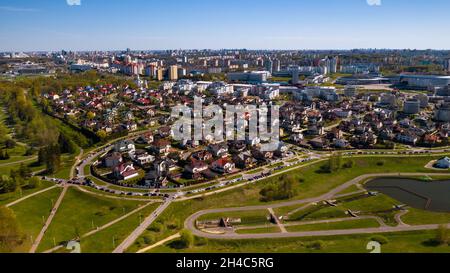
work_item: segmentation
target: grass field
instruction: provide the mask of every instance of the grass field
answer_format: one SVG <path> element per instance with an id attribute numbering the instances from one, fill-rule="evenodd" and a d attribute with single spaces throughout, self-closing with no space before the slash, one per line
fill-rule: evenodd
<path id="1" fill-rule="evenodd" d="M 70 188 L 67 193 L 58 211 L 40 245 L 37 251 L 44 251 L 54 247 L 54 242 L 58 244 L 75 238 L 109 222 L 135 209 L 141 203 L 136 201 L 127 201 L 104 198 L 83 193 L 74 188 Z"/>
<path id="2" fill-rule="evenodd" d="M 165 253 L 182 252 L 201 253 L 205 252 L 220 253 L 319 253 L 369 253 L 370 251 L 366 249 L 367 245 L 372 239 L 373 235 L 355 235 L 351 236 L 339 236 L 315 238 L 302 238 L 272 239 L 248 240 L 209 240 L 201 245 L 197 245 L 189 249 L 177 249 L 170 247 L 169 243 L 151 250 L 152 253 Z M 382 234 L 389 242 L 381 247 L 382 253 L 446 253 L 449 249 L 448 245 L 435 246 L 432 241 L 436 236 L 436 231 L 424 231 L 417 232 Z M 314 247 L 320 242 L 320 249 Z"/>
<path id="3" fill-rule="evenodd" d="M 235 232 L 238 234 L 257 234 L 274 233 L 278 233 L 282 231 L 276 226 L 267 226 L 269 227 L 250 229 L 246 229 L 236 230 Z"/>
<path id="4" fill-rule="evenodd" d="M 46 181 L 41 181 L 41 186 L 37 188 L 31 189 L 22 189 L 22 192 L 18 191 L 10 193 L 0 194 L 0 205 L 6 205 L 16 200 L 44 189 L 53 186 L 53 183 Z"/>
<path id="5" fill-rule="evenodd" d="M 441 224 L 450 223 L 450 213 L 441 213 L 425 211 L 417 209 L 412 208 L 408 208 L 409 212 L 401 218 L 404 223 L 412 225 L 425 224 Z"/>
<path id="6" fill-rule="evenodd" d="M 368 228 L 375 228 L 380 226 L 376 220 L 372 219 L 356 219 L 354 220 L 345 221 L 339 222 L 335 222 L 315 224 L 300 225 L 294 226 L 286 226 L 286 230 L 289 232 L 316 231 L 327 230 L 345 230 L 349 229 Z"/>
<path id="7" fill-rule="evenodd" d="M 88 237 L 81 240 L 81 248 L 83 253 L 111 253 L 117 245 L 121 243 L 133 230 L 139 226 L 141 220 L 149 215 L 157 208 L 158 204 L 152 204 L 147 207 L 132 215 L 108 228 Z"/>
<path id="8" fill-rule="evenodd" d="M 396 225 L 394 217 L 396 212 L 385 212 L 393 209 L 394 205 L 398 205 L 399 203 L 385 195 L 380 195 L 342 203 L 339 204 L 335 207 L 326 206 L 322 208 L 315 206 L 308 207 L 307 209 L 299 211 L 289 216 L 289 221 L 297 221 L 301 220 L 306 221 L 323 220 L 348 217 L 347 212 L 349 209 L 361 216 L 366 215 L 370 216 L 371 215 L 380 217 L 389 225 Z"/>
<path id="9" fill-rule="evenodd" d="M 10 208 L 14 210 L 18 221 L 23 231 L 26 235 L 27 240 L 24 243 L 24 244 L 20 250 L 22 252 L 27 252 L 31 246 L 31 238 L 34 240 L 39 233 L 43 226 L 43 218 L 45 221 L 48 217 L 53 206 L 52 204 L 57 200 L 62 190 L 61 188 L 55 188 L 44 193 L 37 195 L 26 200 Z"/>

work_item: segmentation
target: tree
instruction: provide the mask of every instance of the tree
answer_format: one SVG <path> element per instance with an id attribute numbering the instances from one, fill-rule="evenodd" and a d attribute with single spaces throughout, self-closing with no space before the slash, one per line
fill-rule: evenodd
<path id="1" fill-rule="evenodd" d="M 15 148 L 16 144 L 16 142 L 12 139 L 8 139 L 5 141 L 5 145 L 7 149 L 11 149 Z"/>
<path id="2" fill-rule="evenodd" d="M 47 172 L 51 174 L 55 173 L 59 170 L 61 163 L 61 155 L 60 148 L 59 144 L 53 144 L 55 145 L 50 145 L 40 149 L 38 155 L 38 160 L 39 164 L 45 164 L 47 168 Z"/>
<path id="3" fill-rule="evenodd" d="M 16 191 L 18 185 L 15 180 L 8 176 L 4 175 L 3 174 L 0 178 L 0 193 L 7 193 Z"/>
<path id="4" fill-rule="evenodd" d="M 73 154 L 76 152 L 77 148 L 75 143 L 69 138 L 63 134 L 61 133 L 59 136 L 58 141 L 60 150 L 62 153 L 66 153 Z"/>
<path id="5" fill-rule="evenodd" d="M 46 148 L 40 148 L 38 152 L 38 161 L 39 165 L 41 165 L 46 164 L 47 160 L 47 152 Z"/>
<path id="6" fill-rule="evenodd" d="M 89 120 L 91 120 L 95 118 L 96 114 L 90 111 L 86 114 L 86 118 Z"/>
<path id="7" fill-rule="evenodd" d="M 12 252 L 14 249 L 16 247 L 22 243 L 22 238 L 23 236 L 20 227 L 13 210 L 2 206 L 0 209 L 0 252 Z"/>
<path id="8" fill-rule="evenodd" d="M 99 138 L 103 140 L 104 139 L 107 137 L 107 133 L 103 130 L 99 130 L 96 134 Z"/>
<path id="9" fill-rule="evenodd" d="M 30 178 L 32 176 L 32 172 L 31 168 L 26 165 L 22 163 L 21 162 L 20 168 L 18 170 L 19 174 L 21 178 Z"/>
<path id="10" fill-rule="evenodd" d="M 28 183 L 28 187 L 32 189 L 38 188 L 41 187 L 42 182 L 41 181 L 38 177 L 33 177 L 29 179 Z"/>
<path id="11" fill-rule="evenodd" d="M 448 244 L 450 241 L 450 232 L 448 227 L 446 226 L 448 225 L 440 225 L 437 231 L 436 236 L 436 242 L 442 245 Z"/>
<path id="12" fill-rule="evenodd" d="M 185 229 L 184 230 L 180 232 L 180 240 L 179 240 L 181 244 L 184 248 L 190 248 L 193 246 L 194 242 L 194 237 L 190 231 Z"/>
<path id="13" fill-rule="evenodd" d="M 261 197 L 261 201 L 266 202 L 289 199 L 293 197 L 297 194 L 295 187 L 295 179 L 291 176 L 280 176 L 280 183 L 272 183 L 263 188 L 260 192 Z"/>

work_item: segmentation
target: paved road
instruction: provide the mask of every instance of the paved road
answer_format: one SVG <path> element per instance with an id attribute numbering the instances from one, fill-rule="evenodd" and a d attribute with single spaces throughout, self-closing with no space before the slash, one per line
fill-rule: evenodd
<path id="1" fill-rule="evenodd" d="M 422 225 L 418 226 L 409 226 L 387 227 L 358 229 L 344 230 L 334 230 L 320 231 L 300 232 L 282 233 L 264 234 L 237 234 L 229 233 L 221 235 L 205 233 L 203 232 L 194 232 L 195 235 L 212 239 L 230 239 L 234 240 L 249 239 L 255 239 L 278 238 L 290 238 L 313 237 L 322 237 L 331 236 L 346 235 L 369 234 L 389 233 L 396 232 L 421 231 L 430 230 L 434 230 L 438 229 L 440 225 Z M 446 226 L 450 227 L 450 223 Z"/>
<path id="2" fill-rule="evenodd" d="M 76 167 L 79 163 L 84 153 L 84 151 L 80 146 L 80 151 L 78 156 L 75 158 L 75 162 L 73 166 L 71 167 L 70 174 L 70 179 L 72 179 L 76 177 L 75 171 Z"/>
<path id="3" fill-rule="evenodd" d="M 102 197 L 111 199 L 124 200 L 130 201 L 145 202 L 151 202 L 160 203 L 164 201 L 160 199 L 155 199 L 147 198 L 149 199 L 143 198 L 134 198 L 118 196 L 107 194 L 98 193 L 93 191 L 88 190 L 80 186 L 76 186 L 76 188 L 84 193 L 88 194 Z"/>
<path id="4" fill-rule="evenodd" d="M 397 223 L 401 226 L 410 226 L 406 224 L 405 224 L 401 218 L 408 213 L 409 213 L 409 210 L 405 210 L 395 215 L 395 219 Z"/>
<path id="5" fill-rule="evenodd" d="M 173 199 L 167 199 L 164 203 L 153 212 L 127 237 L 113 252 L 114 253 L 122 253 L 134 243 L 137 239 L 157 218 L 171 203 Z"/>
<path id="6" fill-rule="evenodd" d="M 58 187 L 56 184 L 55 186 L 49 187 L 40 191 L 36 192 L 21 198 L 17 200 L 6 205 L 6 207 L 10 207 L 22 202 L 30 198 L 45 192 L 49 191 Z"/>
<path id="7" fill-rule="evenodd" d="M 64 186 L 63 190 L 55 204 L 48 218 L 39 234 L 33 244 L 29 252 L 30 253 L 35 253 L 41 241 L 45 234 L 53 219 L 57 212 L 58 208 L 59 208 L 66 193 L 69 187 L 68 185 L 64 185 Z"/>
<path id="8" fill-rule="evenodd" d="M 359 220 L 370 219 L 376 220 L 379 224 L 381 226 L 386 226 L 386 225 L 382 220 L 380 217 L 372 216 L 362 216 L 357 218 L 353 217 L 339 218 L 323 220 L 310 221 L 296 222 L 290 222 L 283 224 L 285 227 L 300 226 L 311 225 L 322 224 L 337 223 L 342 222 Z M 268 225 L 259 225 L 257 226 L 249 226 L 237 227 L 236 230 L 249 230 L 268 227 Z"/>
<path id="9" fill-rule="evenodd" d="M 320 236 L 337 235 L 350 234 L 373 233 L 378 233 L 400 231 L 436 229 L 439 225 L 415 226 L 383 227 L 379 228 L 363 229 L 359 229 L 344 231 L 328 231 L 306 232 L 271 234 L 229 234 L 221 235 L 205 233 L 197 229 L 194 222 L 200 217 L 207 214 L 240 211 L 266 210 L 270 208 L 277 208 L 319 202 L 324 200 L 328 200 L 334 197 L 339 193 L 351 186 L 360 182 L 371 178 L 382 177 L 427 176 L 448 176 L 448 173 L 403 173 L 391 174 L 387 173 L 385 174 L 365 174 L 351 180 L 335 188 L 329 192 L 319 197 L 311 198 L 300 200 L 296 200 L 270 205 L 263 205 L 231 208 L 213 209 L 200 211 L 187 218 L 185 222 L 185 227 L 191 231 L 196 236 L 214 239 L 247 239 L 270 238 L 300 237 L 311 236 Z"/>

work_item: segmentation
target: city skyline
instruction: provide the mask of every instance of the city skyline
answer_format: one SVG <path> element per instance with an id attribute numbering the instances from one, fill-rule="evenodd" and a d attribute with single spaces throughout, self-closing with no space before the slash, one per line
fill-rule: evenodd
<path id="1" fill-rule="evenodd" d="M 366 48 L 425 49 L 446 49 L 450 43 L 450 37 L 445 36 L 445 26 L 450 23 L 450 19 L 445 13 L 450 7 L 450 3 L 440 0 L 426 1 L 374 1 L 362 0 L 340 1 L 325 0 L 317 1 L 300 1 L 282 0 L 275 3 L 268 1 L 228 1 L 226 5 L 213 1 L 196 0 L 186 3 L 134 0 L 127 3 L 114 0 L 110 1 L 92 0 L 77 1 L 69 0 L 19 1 L 1 0 L 0 5 L 0 21 L 3 27 L 0 31 L 0 51 L 54 51 L 63 49 L 76 51 L 93 50 L 117 50 L 128 48 L 139 50 L 240 48 L 269 50 L 298 49 L 343 49 Z"/>

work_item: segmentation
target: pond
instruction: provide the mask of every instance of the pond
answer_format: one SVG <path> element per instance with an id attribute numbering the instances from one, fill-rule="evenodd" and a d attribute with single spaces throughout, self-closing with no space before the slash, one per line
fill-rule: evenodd
<path id="1" fill-rule="evenodd" d="M 435 181 L 427 182 L 413 179 L 393 178 L 379 178 L 372 180 L 365 184 L 365 188 L 370 191 L 377 191 L 387 195 L 396 200 L 411 207 L 419 209 L 437 212 L 450 212 L 450 180 L 442 181 Z"/>

